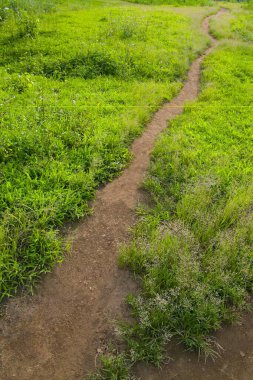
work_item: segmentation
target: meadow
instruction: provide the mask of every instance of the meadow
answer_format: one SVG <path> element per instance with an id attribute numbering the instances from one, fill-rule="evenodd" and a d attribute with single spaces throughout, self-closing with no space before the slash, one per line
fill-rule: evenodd
<path id="1" fill-rule="evenodd" d="M 121 332 L 129 348 L 126 356 L 104 358 L 105 370 L 112 373 L 120 371 L 119 360 L 125 370 L 128 364 L 143 360 L 159 366 L 166 357 L 166 343 L 173 340 L 182 344 L 188 349 L 197 351 L 200 355 L 216 357 L 220 348 L 214 339 L 215 331 L 236 320 L 241 312 L 250 306 L 253 283 L 253 233 L 252 209 L 253 191 L 252 139 L 253 125 L 253 46 L 249 43 L 252 28 L 248 21 L 253 16 L 249 10 L 232 6 L 232 14 L 227 14 L 212 22 L 212 29 L 216 36 L 225 39 L 204 62 L 201 81 L 201 92 L 196 102 L 186 105 L 183 114 L 174 120 L 158 140 L 153 152 L 149 172 L 145 180 L 144 187 L 151 198 L 152 206 L 144 205 L 138 209 L 139 221 L 133 231 L 133 239 L 131 244 L 123 248 L 120 257 L 120 265 L 130 268 L 140 282 L 142 290 L 138 295 L 130 295 L 128 299 L 136 323 L 123 325 Z M 128 379 L 128 374 L 118 378 Z"/>
<path id="2" fill-rule="evenodd" d="M 154 9 L 148 6 L 144 8 L 117 1 L 71 1 L 65 2 L 2 0 L 0 8 L 0 42 L 1 46 L 0 71 L 2 80 L 0 86 L 1 137 L 0 150 L 0 301 L 5 299 L 24 289 L 31 290 L 42 274 L 50 271 L 55 263 L 62 261 L 69 246 L 63 233 L 64 223 L 83 217 L 91 212 L 89 201 L 94 197 L 96 189 L 121 172 L 131 159 L 128 146 L 141 131 L 156 109 L 166 100 L 170 100 L 180 89 L 190 63 L 208 44 L 208 39 L 199 32 L 200 20 L 213 9 L 192 9 L 187 15 L 178 9 Z"/>
<path id="3" fill-rule="evenodd" d="M 171 99 L 179 92 L 191 62 L 208 46 L 209 41 L 200 31 L 200 21 L 218 7 L 180 7 L 181 1 L 171 2 L 176 8 L 166 6 L 166 1 L 137 0 L 132 4 L 116 0 L 60 1 L 2 0 L 0 4 L 0 72 L 2 80 L 0 86 L 1 137 L 0 150 L 0 302 L 23 290 L 32 290 L 42 274 L 50 271 L 56 263 L 62 261 L 69 247 L 63 231 L 66 223 L 79 219 L 92 212 L 90 203 L 99 187 L 111 180 L 127 166 L 131 159 L 129 147 L 162 103 Z M 225 3 L 229 11 L 211 22 L 211 31 L 221 42 L 212 54 L 205 59 L 201 79 L 201 90 L 197 101 L 186 105 L 183 114 L 175 119 L 158 140 L 152 154 L 150 169 L 143 185 L 151 201 L 138 208 L 138 222 L 133 230 L 131 243 L 121 249 L 119 264 L 132 270 L 142 288 L 138 295 L 129 295 L 128 300 L 135 323 L 121 323 L 119 331 L 126 348 L 124 352 L 101 357 L 103 366 L 91 379 L 129 380 L 132 366 L 140 360 L 160 365 L 166 357 L 166 344 L 173 339 L 201 355 L 215 357 L 220 350 L 212 335 L 225 324 L 236 320 L 241 311 L 249 307 L 253 284 L 252 228 L 253 170 L 252 162 L 253 100 L 253 54 L 252 3 L 239 5 Z M 200 0 L 194 4 L 211 5 L 210 1 Z M 185 0 L 184 5 L 193 4 L 190 0 Z"/>

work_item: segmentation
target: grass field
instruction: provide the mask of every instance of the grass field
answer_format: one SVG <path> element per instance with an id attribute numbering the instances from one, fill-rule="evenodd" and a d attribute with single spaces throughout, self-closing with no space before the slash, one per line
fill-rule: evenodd
<path id="1" fill-rule="evenodd" d="M 94 375 L 90 379 L 130 379 L 130 366 L 141 360 L 160 365 L 166 357 L 166 345 L 171 339 L 183 343 L 186 348 L 195 350 L 201 354 L 215 356 L 219 349 L 211 335 L 225 323 L 233 322 L 241 311 L 248 307 L 253 285 L 253 223 L 252 219 L 253 191 L 252 139 L 253 135 L 253 46 L 248 43 L 251 37 L 250 11 L 231 5 L 232 13 L 223 15 L 219 20 L 212 22 L 212 31 L 217 37 L 226 39 L 204 62 L 200 95 L 197 101 L 186 106 L 183 114 L 170 123 L 168 130 L 159 138 L 153 151 L 150 169 L 144 184 L 154 206 L 144 205 L 138 209 L 139 221 L 133 231 L 133 242 L 121 250 L 120 265 L 129 267 L 135 274 L 142 285 L 142 290 L 137 296 L 129 295 L 128 300 L 136 323 L 121 326 L 121 334 L 128 347 L 125 353 L 102 358 L 103 367 L 98 375 Z"/>
<path id="2" fill-rule="evenodd" d="M 164 100 L 171 99 L 179 90 L 190 63 L 209 42 L 199 31 L 199 21 L 211 10 L 192 8 L 188 15 L 180 14 L 180 9 L 153 9 L 147 6 L 144 11 L 137 6 L 115 1 L 102 2 L 80 1 L 56 2 L 14 1 L 3 0 L 0 9 L 0 41 L 2 53 L 0 60 L 0 71 L 2 79 L 0 86 L 1 137 L 0 152 L 0 218 L 0 300 L 13 295 L 20 289 L 31 289 L 41 274 L 51 270 L 53 264 L 62 260 L 66 245 L 60 229 L 66 221 L 75 220 L 90 212 L 88 201 L 94 197 L 95 190 L 99 185 L 109 181 L 126 166 L 130 159 L 128 148 L 132 140 L 138 135 L 152 114 Z"/>
<path id="3" fill-rule="evenodd" d="M 0 86 L 1 139 L 0 146 L 0 302 L 23 289 L 31 290 L 42 274 L 50 271 L 55 263 L 62 261 L 68 246 L 62 230 L 66 222 L 78 219 L 91 212 L 89 203 L 99 186 L 111 180 L 125 168 L 131 159 L 128 148 L 135 137 L 139 135 L 152 115 L 164 101 L 172 99 L 180 90 L 190 64 L 208 45 L 208 40 L 199 30 L 201 19 L 218 7 L 180 7 L 180 0 L 168 2 L 178 7 L 167 7 L 168 1 L 135 0 L 132 4 L 115 0 L 76 0 L 64 1 L 0 0 L 0 72 L 2 80 Z M 183 114 L 170 123 L 168 130 L 159 138 L 153 151 L 150 168 L 144 184 L 152 206 L 144 205 L 138 209 L 139 220 L 133 231 L 132 242 L 121 250 L 120 265 L 131 269 L 142 285 L 138 295 L 127 297 L 136 323 L 120 326 L 120 332 L 126 346 L 125 352 L 101 357 L 103 367 L 90 379 L 129 380 L 132 365 L 141 360 L 159 365 L 165 357 L 166 343 L 172 339 L 201 354 L 215 356 L 219 348 L 212 337 L 216 330 L 235 320 L 240 312 L 249 306 L 253 283 L 253 225 L 252 221 L 253 191 L 252 139 L 253 135 L 253 37 L 252 3 L 241 5 L 223 4 L 231 10 L 211 22 L 211 30 L 215 37 L 224 40 L 204 62 L 199 99 L 186 106 Z M 208 0 L 199 1 L 185 0 L 184 5 L 212 5 Z"/>

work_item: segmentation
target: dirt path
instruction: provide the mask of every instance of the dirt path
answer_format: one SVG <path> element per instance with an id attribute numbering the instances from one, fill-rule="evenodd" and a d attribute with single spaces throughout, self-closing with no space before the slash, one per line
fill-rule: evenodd
<path id="1" fill-rule="evenodd" d="M 37 294 L 32 297 L 17 298 L 8 302 L 5 315 L 0 322 L 1 337 L 0 342 L 1 357 L 0 380 L 16 379 L 21 380 L 81 380 L 87 372 L 94 369 L 94 361 L 97 349 L 102 347 L 112 329 L 112 318 L 124 312 L 123 298 L 136 287 L 129 272 L 117 269 L 116 259 L 118 243 L 128 240 L 128 229 L 135 221 L 134 209 L 142 195 L 139 188 L 149 164 L 149 156 L 157 136 L 167 125 L 167 121 L 181 113 L 185 102 L 194 100 L 198 93 L 200 68 L 204 55 L 193 63 L 190 69 L 187 82 L 178 96 L 171 102 L 165 105 L 157 112 L 141 137 L 134 142 L 132 149 L 135 158 L 128 169 L 117 179 L 98 192 L 94 207 L 94 214 L 77 227 L 74 233 L 74 242 L 72 255 L 67 258 L 62 265 L 56 267 L 53 273 L 46 276 L 37 290 Z M 192 377 L 188 376 L 181 368 L 187 368 L 189 357 L 181 352 L 176 360 L 183 377 L 166 372 L 162 375 L 149 369 L 147 373 L 140 366 L 137 370 L 144 375 L 143 379 L 181 379 L 185 380 L 220 379 L 238 379 L 235 377 L 219 377 L 220 372 L 214 368 L 213 377 L 200 376 L 198 370 L 200 366 L 196 359 L 192 359 Z M 208 17 L 202 24 L 203 32 L 208 33 Z M 242 353 L 239 357 L 241 367 L 240 372 L 244 370 L 244 357 Z M 237 380 L 253 379 L 253 377 L 241 377 Z M 212 38 L 212 47 L 217 43 Z M 238 328 L 232 336 L 238 335 Z M 253 326 L 251 325 L 251 337 L 253 334 Z M 206 55 L 212 50 L 208 48 Z"/>

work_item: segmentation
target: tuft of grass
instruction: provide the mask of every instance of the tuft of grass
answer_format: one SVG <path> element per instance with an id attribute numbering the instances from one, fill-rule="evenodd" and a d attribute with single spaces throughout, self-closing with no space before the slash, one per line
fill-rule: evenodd
<path id="1" fill-rule="evenodd" d="M 111 353 L 100 357 L 101 367 L 95 374 L 90 375 L 85 379 L 90 380 L 134 380 L 134 377 L 130 375 L 129 370 L 130 372 L 130 366 L 128 360 L 124 354 L 115 354 Z"/>

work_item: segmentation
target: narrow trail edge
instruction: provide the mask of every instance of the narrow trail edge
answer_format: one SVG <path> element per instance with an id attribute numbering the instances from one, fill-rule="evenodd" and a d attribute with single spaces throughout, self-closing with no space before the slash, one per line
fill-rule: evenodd
<path id="1" fill-rule="evenodd" d="M 180 93 L 170 102 L 164 105 L 155 115 L 142 134 L 133 144 L 131 150 L 135 158 L 122 175 L 99 191 L 94 202 L 94 214 L 79 225 L 74 233 L 73 251 L 71 256 L 66 257 L 65 261 L 44 278 L 34 297 L 21 297 L 8 301 L 6 312 L 0 323 L 1 335 L 0 339 L 1 359 L 0 366 L 1 380 L 17 379 L 22 380 L 63 380 L 84 379 L 84 374 L 94 369 L 94 360 L 97 348 L 103 345 L 112 326 L 112 320 L 115 315 L 122 315 L 124 308 L 123 300 L 128 293 L 135 289 L 136 285 L 128 272 L 118 269 L 116 260 L 118 244 L 129 239 L 129 227 L 135 223 L 135 208 L 142 196 L 140 187 L 149 165 L 149 157 L 157 137 L 167 126 L 168 121 L 182 113 L 185 103 L 196 99 L 198 95 L 201 66 L 203 60 L 218 43 L 209 33 L 209 20 L 223 12 L 222 8 L 216 15 L 206 17 L 202 24 L 202 31 L 210 37 L 212 44 L 202 55 L 193 62 L 188 73 L 188 78 Z"/>

